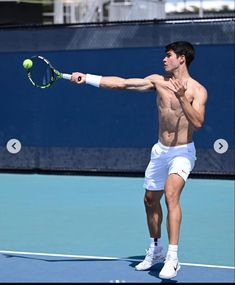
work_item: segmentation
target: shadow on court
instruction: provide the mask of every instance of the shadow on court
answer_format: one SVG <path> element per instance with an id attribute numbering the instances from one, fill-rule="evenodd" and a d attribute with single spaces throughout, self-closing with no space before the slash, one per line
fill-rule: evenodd
<path id="1" fill-rule="evenodd" d="M 139 261 L 143 260 L 144 256 L 134 256 L 123 259 L 109 258 L 87 258 L 55 256 L 48 256 L 43 254 L 38 256 L 31 254 L 24 254 L 2 253 L 0 256 L 0 282 L 78 282 L 76 283 L 85 282 L 122 283 L 166 283 L 189 282 L 234 282 L 234 268 L 218 268 L 198 266 L 182 265 L 177 277 L 170 280 L 163 280 L 158 277 L 160 271 L 164 263 L 156 265 L 149 271 L 136 271 L 134 267 Z"/>

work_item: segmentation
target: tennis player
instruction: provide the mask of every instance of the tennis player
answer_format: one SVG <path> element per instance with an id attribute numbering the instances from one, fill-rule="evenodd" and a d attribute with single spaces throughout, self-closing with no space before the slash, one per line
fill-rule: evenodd
<path id="1" fill-rule="evenodd" d="M 198 82 L 191 77 L 188 69 L 195 56 L 195 51 L 192 43 L 181 41 L 171 43 L 165 47 L 165 56 L 163 60 L 164 68 L 166 72 L 164 75 L 154 74 L 148 76 L 144 78 L 131 78 L 127 79 L 113 76 L 103 76 L 91 74 L 85 74 L 78 72 L 73 72 L 71 80 L 78 84 L 88 84 L 98 87 L 116 89 L 121 89 L 143 91 L 155 90 L 156 94 L 156 104 L 158 108 L 159 118 L 159 129 L 158 140 L 152 148 L 150 160 L 145 172 L 144 186 L 145 190 L 144 201 L 150 237 L 150 245 L 144 260 L 136 266 L 136 270 L 148 270 L 154 265 L 164 261 L 164 265 L 160 272 L 159 277 L 163 279 L 169 279 L 175 277 L 180 268 L 180 264 L 178 258 L 178 250 L 180 230 L 182 215 L 180 203 L 180 197 L 186 181 L 195 164 L 196 156 L 196 152 L 193 140 L 193 133 L 202 127 L 205 115 L 205 109 L 207 98 L 207 90 Z M 162 210 L 160 201 L 164 194 L 167 210 L 167 228 L 169 245 L 166 254 L 164 252 L 161 239 Z M 77 80 L 80 75 L 80 81 Z"/>

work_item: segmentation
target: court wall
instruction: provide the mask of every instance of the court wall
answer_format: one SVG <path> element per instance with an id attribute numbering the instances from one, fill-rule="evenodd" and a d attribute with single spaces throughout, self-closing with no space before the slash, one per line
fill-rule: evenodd
<path id="1" fill-rule="evenodd" d="M 234 72 L 235 68 L 234 35 L 234 19 L 229 19 L 218 19 L 174 21 L 150 21 L 100 24 L 14 27 L 0 29 L 0 72 L 1 76 L 0 147 L 0 170 L 55 171 L 75 172 L 82 171 L 143 174 L 149 160 L 151 148 L 158 138 L 158 117 L 155 92 L 145 92 L 106 90 L 87 85 L 79 86 L 63 80 L 56 82 L 51 88 L 42 90 L 34 87 L 28 80 L 22 65 L 24 59 L 37 54 L 44 56 L 58 69 L 67 73 L 75 71 L 104 75 L 115 75 L 123 77 L 143 77 L 155 73 L 163 73 L 164 46 L 173 41 L 186 40 L 195 45 L 196 57 L 190 68 L 191 75 L 208 89 L 208 99 L 204 126 L 194 134 L 194 140 L 197 150 L 197 162 L 192 174 L 217 174 L 234 175 L 234 128 L 235 89 Z M 214 150 L 214 144 L 217 139 L 225 139 L 228 144 L 228 150 L 221 155 Z M 10 153 L 6 146 L 10 139 L 17 139 L 21 145 L 20 151 L 14 154 Z"/>

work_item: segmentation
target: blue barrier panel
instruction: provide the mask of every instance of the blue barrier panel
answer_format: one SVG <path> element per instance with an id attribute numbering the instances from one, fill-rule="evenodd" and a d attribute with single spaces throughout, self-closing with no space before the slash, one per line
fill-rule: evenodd
<path id="1" fill-rule="evenodd" d="M 56 68 L 67 73 L 74 71 L 104 75 L 115 75 L 123 77 L 142 77 L 155 73 L 163 73 L 162 60 L 164 56 L 164 47 L 133 47 L 45 51 L 41 50 L 29 51 L 0 52 L 0 72 L 2 77 L 1 104 L 0 119 L 1 123 L 0 136 L 0 169 L 65 170 L 72 171 L 82 170 L 99 171 L 138 172 L 143 173 L 148 162 L 151 148 L 158 138 L 158 125 L 155 92 L 116 91 L 97 88 L 90 86 L 77 86 L 64 80 L 57 81 L 51 88 L 42 90 L 36 88 L 28 81 L 26 73 L 22 66 L 23 59 L 39 53 L 49 59 Z M 195 45 L 196 51 L 196 58 L 190 68 L 191 75 L 206 87 L 209 95 L 206 110 L 206 118 L 204 126 L 194 136 L 198 157 L 193 173 L 218 173 L 229 174 L 234 173 L 234 96 L 235 92 L 234 83 L 234 44 L 205 44 Z M 21 151 L 14 155 L 6 151 L 6 143 L 13 138 L 18 139 L 21 143 L 22 147 Z M 229 147 L 227 152 L 223 154 L 216 153 L 213 148 L 214 142 L 220 138 L 225 139 L 228 143 Z"/>

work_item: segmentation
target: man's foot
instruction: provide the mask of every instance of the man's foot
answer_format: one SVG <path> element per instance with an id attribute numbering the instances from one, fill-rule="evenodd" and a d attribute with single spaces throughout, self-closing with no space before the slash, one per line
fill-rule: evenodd
<path id="1" fill-rule="evenodd" d="M 135 269 L 139 271 L 146 270 L 150 269 L 155 264 L 163 262 L 165 258 L 165 256 L 163 253 L 163 248 L 159 246 L 159 247 L 152 248 L 150 247 L 147 251 L 147 253 L 145 259 L 137 265 L 136 264 Z"/>
<path id="2" fill-rule="evenodd" d="M 181 266 L 180 265 L 178 259 L 173 259 L 169 256 L 167 256 L 165 262 L 164 260 L 164 265 L 162 269 L 159 274 L 159 277 L 163 279 L 169 279 L 175 277 Z"/>

